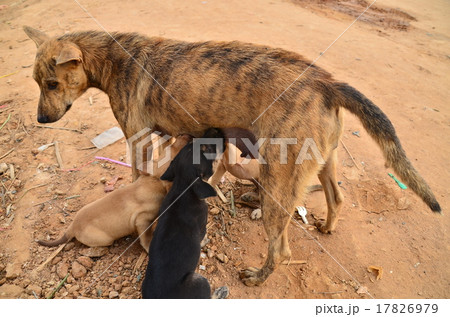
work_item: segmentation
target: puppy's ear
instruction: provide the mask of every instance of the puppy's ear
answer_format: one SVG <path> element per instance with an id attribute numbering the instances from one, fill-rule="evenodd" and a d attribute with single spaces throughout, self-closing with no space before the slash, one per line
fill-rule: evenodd
<path id="1" fill-rule="evenodd" d="M 63 64 L 72 61 L 82 62 L 82 53 L 80 49 L 75 45 L 71 45 L 68 44 L 64 45 L 61 51 L 59 56 L 55 58 L 56 64 L 57 65 Z"/>
<path id="2" fill-rule="evenodd" d="M 195 183 L 192 187 L 197 197 L 201 199 L 207 199 L 205 198 L 216 196 L 217 194 L 215 190 L 212 186 L 205 182 L 200 179 L 195 182 Z"/>
<path id="3" fill-rule="evenodd" d="M 38 47 L 44 42 L 50 38 L 44 33 L 40 31 L 35 29 L 28 26 L 24 26 L 23 29 L 27 36 L 34 41 L 37 47 Z"/>
<path id="4" fill-rule="evenodd" d="M 169 181 L 173 181 L 175 177 L 175 170 L 173 162 L 173 160 L 165 172 L 160 178 L 162 180 Z"/>

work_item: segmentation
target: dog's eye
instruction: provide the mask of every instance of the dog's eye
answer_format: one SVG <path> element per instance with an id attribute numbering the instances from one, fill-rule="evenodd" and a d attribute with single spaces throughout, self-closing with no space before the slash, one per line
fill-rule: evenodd
<path id="1" fill-rule="evenodd" d="M 58 84 L 58 82 L 49 82 L 48 81 L 47 86 L 49 90 L 53 90 L 57 88 Z"/>

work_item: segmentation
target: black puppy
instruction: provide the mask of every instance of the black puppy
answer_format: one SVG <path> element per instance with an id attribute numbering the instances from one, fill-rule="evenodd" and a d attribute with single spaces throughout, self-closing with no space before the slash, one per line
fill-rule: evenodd
<path id="1" fill-rule="evenodd" d="M 173 160 L 165 173 L 161 176 L 162 180 L 173 181 L 173 185 L 163 201 L 160 209 L 158 222 L 149 248 L 149 260 L 144 281 L 142 287 L 142 298 L 211 298 L 211 291 L 209 283 L 206 278 L 195 272 L 200 256 L 200 244 L 206 233 L 208 209 L 204 199 L 216 195 L 216 191 L 206 181 L 213 173 L 212 160 L 206 158 L 205 154 L 216 154 L 216 145 L 196 144 L 197 139 L 185 146 Z M 214 138 L 220 138 L 222 145 L 222 151 L 224 146 L 223 142 L 224 136 L 220 129 L 209 129 L 203 137 Z M 194 162 L 194 149 L 200 149 L 200 158 L 199 163 Z"/>

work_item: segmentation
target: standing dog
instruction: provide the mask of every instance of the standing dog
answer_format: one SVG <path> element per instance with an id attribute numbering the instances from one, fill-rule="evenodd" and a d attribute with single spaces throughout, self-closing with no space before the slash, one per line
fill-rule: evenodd
<path id="1" fill-rule="evenodd" d="M 166 163 L 162 164 L 158 161 L 152 162 L 153 166 L 152 174 L 144 172 L 135 182 L 123 188 L 118 189 L 102 198 L 87 205 L 78 211 L 73 221 L 60 239 L 52 241 L 39 240 L 38 243 L 45 246 L 55 246 L 69 241 L 74 238 L 86 245 L 92 247 L 111 245 L 115 240 L 134 233 L 138 234 L 142 247 L 148 252 L 153 231 L 149 228 L 155 220 L 170 183 L 162 181 L 158 178 L 167 170 L 171 158 L 175 157 L 182 148 L 191 140 L 190 136 L 183 135 L 176 138 L 170 149 L 170 157 Z"/>
<path id="2" fill-rule="evenodd" d="M 38 122 L 45 123 L 57 121 L 69 110 L 73 102 L 90 87 L 96 87 L 108 94 L 112 110 L 127 139 L 147 127 L 162 126 L 171 136 L 183 133 L 199 136 L 208 127 L 237 127 L 251 130 L 257 138 L 282 138 L 292 141 L 286 148 L 286 163 L 279 158 L 281 145 L 265 142 L 260 148 L 260 154 L 267 163 L 260 166 L 262 217 L 269 241 L 268 255 L 262 269 L 248 268 L 241 276 L 246 285 L 258 285 L 264 282 L 283 260 L 290 258 L 291 252 L 288 244 L 287 227 L 296 206 L 302 203 L 304 192 L 309 179 L 318 174 L 324 190 L 328 207 L 327 221 L 318 225 L 320 231 L 326 233 L 334 230 L 343 199 L 336 180 L 337 149 L 343 126 L 343 108 L 356 115 L 380 147 L 386 160 L 386 166 L 392 167 L 399 177 L 435 212 L 442 210 L 432 191 L 407 158 L 391 122 L 379 108 L 357 90 L 345 83 L 337 81 L 328 73 L 296 53 L 264 46 L 237 42 L 203 42 L 191 43 L 155 37 L 151 38 L 134 33 L 78 32 L 52 38 L 37 30 L 25 26 L 25 31 L 38 46 L 33 75 L 41 90 L 38 108 Z M 305 159 L 302 145 L 312 140 L 321 159 Z M 135 165 L 135 151 L 131 153 Z"/>
<path id="3" fill-rule="evenodd" d="M 142 297 L 155 299 L 168 298 L 178 299 L 183 298 L 211 298 L 210 286 L 207 279 L 195 272 L 199 259 L 201 249 L 200 244 L 206 233 L 208 208 L 203 199 L 217 195 L 215 191 L 206 181 L 213 173 L 212 168 L 212 160 L 208 160 L 203 153 L 216 153 L 215 147 L 207 144 L 200 153 L 200 163 L 194 163 L 194 144 L 190 143 L 185 146 L 175 158 L 160 179 L 173 182 L 171 189 L 165 198 L 161 206 L 158 219 L 158 224 L 155 230 L 153 239 L 150 245 L 149 260 L 144 281 L 142 287 Z"/>

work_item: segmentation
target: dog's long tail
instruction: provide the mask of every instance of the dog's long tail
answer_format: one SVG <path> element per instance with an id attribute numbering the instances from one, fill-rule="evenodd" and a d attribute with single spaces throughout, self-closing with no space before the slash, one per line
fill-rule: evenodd
<path id="1" fill-rule="evenodd" d="M 433 212 L 441 212 L 441 208 L 430 188 L 425 181 L 413 167 L 401 145 L 394 128 L 387 116 L 372 102 L 357 90 L 345 83 L 335 83 L 334 86 L 338 92 L 339 106 L 345 108 L 358 117 L 367 131 L 378 144 L 382 150 L 388 167 L 392 167 L 402 181 L 406 183 L 430 208 Z"/>
<path id="2" fill-rule="evenodd" d="M 41 245 L 49 247 L 51 247 L 59 245 L 63 243 L 65 243 L 72 239 L 72 237 L 68 236 L 66 232 L 62 237 L 56 240 L 50 241 L 38 240 L 37 242 Z"/>

